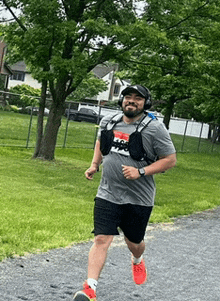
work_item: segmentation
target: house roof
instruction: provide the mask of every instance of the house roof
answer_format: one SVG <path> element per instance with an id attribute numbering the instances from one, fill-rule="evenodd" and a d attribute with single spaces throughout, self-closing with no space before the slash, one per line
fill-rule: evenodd
<path id="1" fill-rule="evenodd" d="M 5 62 L 1 71 L 2 74 L 11 75 L 13 74 L 13 72 L 9 65 Z"/>
<path id="2" fill-rule="evenodd" d="M 98 65 L 92 70 L 95 75 L 96 76 L 100 78 L 102 78 L 112 71 L 117 71 L 118 69 L 118 65 L 116 64 L 109 66 L 108 66 L 104 64 L 99 64 L 101 65 Z"/>
<path id="3" fill-rule="evenodd" d="M 118 66 L 117 64 L 111 65 L 110 66 L 103 64 L 99 64 L 101 65 L 98 65 L 92 70 L 96 77 L 97 76 L 98 78 L 102 78 L 112 71 L 116 71 L 118 70 Z M 26 65 L 24 61 L 20 61 L 16 63 L 10 66 L 13 71 L 17 71 L 28 72 Z"/>
<path id="4" fill-rule="evenodd" d="M 16 63 L 12 65 L 11 64 L 11 68 L 13 71 L 17 71 L 28 72 L 27 69 L 26 65 L 24 61 L 20 61 Z"/>

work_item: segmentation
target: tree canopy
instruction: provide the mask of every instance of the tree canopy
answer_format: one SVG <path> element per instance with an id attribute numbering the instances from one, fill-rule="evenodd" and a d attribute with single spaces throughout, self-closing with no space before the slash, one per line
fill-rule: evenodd
<path id="1" fill-rule="evenodd" d="M 75 0 L 1 0 L 13 16 L 12 8 L 19 8 L 20 13 L 17 18 L 14 14 L 15 21 L 4 27 L 4 38 L 9 46 L 9 60 L 13 62 L 23 59 L 36 79 L 42 83 L 40 110 L 38 121 L 38 139 L 34 156 L 50 160 L 54 158 L 56 140 L 64 108 L 65 101 L 70 94 L 85 90 L 88 86 L 88 82 L 93 80 L 90 72 L 97 65 L 112 60 L 120 64 L 121 70 L 120 76 L 131 79 L 133 83 L 145 84 L 151 91 L 155 102 L 154 107 L 160 109 L 164 114 L 164 122 L 168 129 L 171 114 L 186 114 L 187 108 L 187 117 L 202 121 L 220 123 L 219 76 L 220 11 L 219 0 L 185 0 L 179 1 L 157 0 L 141 1 L 146 4 L 142 15 L 137 15 L 134 6 L 140 1 L 124 0 Z M 45 98 L 48 86 L 53 99 L 45 130 L 43 130 L 43 115 L 45 103 Z M 102 84 L 98 87 L 104 88 Z"/>
<path id="2" fill-rule="evenodd" d="M 42 93 L 38 123 L 38 140 L 35 152 L 35 157 L 39 157 L 50 160 L 54 158 L 54 154 L 57 135 L 61 122 L 61 118 L 64 111 L 64 104 L 65 100 L 81 83 L 87 79 L 92 69 L 97 65 L 112 59 L 120 58 L 132 45 L 136 43 L 136 38 L 131 38 L 131 34 L 130 26 L 135 23 L 136 19 L 135 13 L 132 7 L 134 1 L 124 1 L 100 0 L 96 1 L 88 0 L 75 1 L 69 0 L 3 0 L 4 5 L 12 12 L 12 8 L 19 8 L 20 12 L 19 16 L 15 18 L 16 22 L 12 22 L 5 27 L 4 38 L 8 44 L 10 61 L 13 62 L 24 59 L 34 77 L 42 83 Z M 43 123 L 42 119 L 45 102 L 46 91 L 48 86 L 53 99 L 50 112 L 44 132 L 42 127 Z"/>
<path id="3" fill-rule="evenodd" d="M 143 27 L 152 26 L 155 30 L 155 36 L 151 41 L 150 46 L 147 38 L 143 37 L 142 42 L 132 49 L 130 60 L 124 62 L 124 68 L 121 76 L 129 77 L 134 82 L 138 82 L 144 84 L 149 87 L 153 95 L 155 102 L 154 108 L 162 110 L 164 116 L 164 123 L 168 128 L 171 114 L 179 115 L 181 107 L 185 117 L 194 118 L 199 121 L 211 121 L 219 123 L 219 94 L 219 24 L 220 19 L 219 0 L 207 1 L 200 1 L 196 0 L 188 1 L 163 1 L 149 0 L 146 5 L 144 14 L 142 20 Z"/>

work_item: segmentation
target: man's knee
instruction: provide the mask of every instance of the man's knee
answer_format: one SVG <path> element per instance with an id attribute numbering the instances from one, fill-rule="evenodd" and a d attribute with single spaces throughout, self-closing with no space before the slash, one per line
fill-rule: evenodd
<path id="1" fill-rule="evenodd" d="M 125 237 L 125 241 L 127 245 L 130 250 L 135 251 L 143 250 L 145 247 L 145 243 L 143 239 L 140 243 L 136 243 L 132 242 Z"/>
<path id="2" fill-rule="evenodd" d="M 140 246 L 144 244 L 144 240 L 142 240 L 139 242 L 133 242 L 129 240 L 125 235 L 124 237 L 125 241 L 127 244 L 128 245 L 132 245 L 133 247 L 137 247 L 138 248 Z"/>
<path id="3" fill-rule="evenodd" d="M 108 247 L 111 243 L 113 239 L 113 235 L 99 235 L 95 236 L 95 238 L 94 243 L 98 246 Z"/>

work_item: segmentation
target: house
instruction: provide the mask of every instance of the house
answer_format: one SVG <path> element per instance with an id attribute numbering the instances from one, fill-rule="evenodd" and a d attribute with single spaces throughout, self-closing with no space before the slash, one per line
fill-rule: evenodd
<path id="1" fill-rule="evenodd" d="M 112 65 L 103 64 L 101 65 L 97 65 L 93 70 L 95 76 L 104 80 L 107 84 L 108 89 L 100 93 L 96 96 L 92 98 L 92 101 L 104 103 L 109 101 L 113 101 L 118 100 L 120 94 L 123 89 L 130 83 L 119 79 L 115 77 L 115 73 L 118 69 L 118 64 L 110 64 Z M 29 85 L 34 88 L 41 88 L 41 84 L 37 80 L 33 79 L 33 78 L 27 68 L 26 64 L 22 60 L 11 66 L 13 73 L 10 77 L 8 87 L 9 88 L 13 87 L 17 85 L 25 84 Z"/>
<path id="2" fill-rule="evenodd" d="M 5 79 L 4 84 L 4 89 L 6 90 L 8 87 L 8 83 L 9 75 L 10 77 L 13 73 L 11 67 L 5 62 L 4 57 L 6 53 L 7 47 L 7 46 L 1 39 L 0 41 L 0 75 Z"/>
<path id="3" fill-rule="evenodd" d="M 13 73 L 9 65 L 4 61 L 4 57 L 6 52 L 6 44 L 2 41 L 0 39 L 0 90 L 3 91 L 7 91 L 8 88 L 9 78 Z M 2 92 L 1 91 L 0 98 L 0 105 L 2 104 L 6 104 L 6 94 Z"/>
<path id="4" fill-rule="evenodd" d="M 32 77 L 31 73 L 29 72 L 25 63 L 23 62 L 25 61 L 20 61 L 10 66 L 13 72 L 13 75 L 10 77 L 9 82 L 9 86 L 8 84 L 9 89 L 14 86 L 19 85 L 25 84 L 37 89 L 41 88 L 41 83 L 40 83 Z"/>
<path id="5" fill-rule="evenodd" d="M 100 93 L 95 97 L 93 99 L 98 101 L 99 102 L 103 103 L 111 101 L 115 101 L 118 100 L 121 92 L 125 87 L 129 85 L 128 81 L 118 79 L 115 75 L 115 72 L 119 71 L 118 70 L 118 64 L 106 65 L 108 64 L 101 64 L 103 65 L 98 65 L 93 69 L 94 75 L 103 80 L 107 83 L 108 90 L 107 88 L 107 90 Z"/>
<path id="6" fill-rule="evenodd" d="M 118 70 L 118 64 L 104 63 L 106 64 L 101 64 L 96 66 L 93 70 L 95 76 L 103 80 L 107 83 L 107 90 L 100 93 L 96 96 L 91 99 L 90 100 L 92 102 L 101 103 L 105 103 L 110 101 L 114 101 L 118 100 L 121 92 L 128 84 L 129 86 L 129 81 L 123 80 L 118 79 L 115 74 Z M 19 85 L 25 84 L 30 86 L 34 88 L 41 88 L 41 84 L 33 78 L 24 61 L 20 61 L 10 66 L 4 61 L 4 57 L 6 53 L 7 46 L 4 42 L 0 40 L 0 66 L 1 74 L 4 74 L 6 77 L 5 81 L 4 90 L 10 89 L 12 87 Z M 84 101 L 88 100 L 90 99 L 86 99 Z"/>

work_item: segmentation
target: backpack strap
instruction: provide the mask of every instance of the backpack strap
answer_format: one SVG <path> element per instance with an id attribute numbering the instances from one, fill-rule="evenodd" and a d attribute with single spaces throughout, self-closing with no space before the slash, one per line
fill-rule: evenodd
<path id="1" fill-rule="evenodd" d="M 113 115 L 107 123 L 105 124 L 104 129 L 105 130 L 112 130 L 118 122 L 119 123 L 122 119 L 123 115 L 122 113 L 118 114 L 118 113 L 114 115 Z M 108 128 L 109 127 L 111 128 Z"/>
<path id="2" fill-rule="evenodd" d="M 157 119 L 153 114 L 148 114 L 143 116 L 140 122 L 137 124 L 136 129 L 130 136 L 130 138 L 128 146 L 129 152 L 132 158 L 138 161 L 140 161 L 144 159 L 147 163 L 149 165 L 155 161 L 155 160 L 149 158 L 147 155 L 146 151 L 144 150 L 141 136 L 141 132 L 149 125 L 152 120 Z M 103 155 L 107 155 L 109 152 L 112 146 L 114 137 L 113 133 L 113 129 L 116 125 L 117 124 L 122 121 L 123 115 L 124 114 L 115 114 L 117 115 L 113 115 L 110 119 L 105 125 L 102 131 L 101 132 L 101 143 L 100 148 Z M 138 145 L 138 150 L 136 150 L 136 149 Z"/>
<path id="3" fill-rule="evenodd" d="M 153 113 L 147 113 L 147 115 L 144 115 L 144 116 L 138 124 L 136 128 L 137 131 L 140 127 L 141 128 L 140 132 L 142 132 L 143 129 L 148 126 L 148 125 L 152 120 L 157 119 L 154 115 Z M 108 129 L 113 129 L 117 123 L 121 122 L 123 117 L 123 113 L 118 113 L 114 115 L 113 115 L 107 123 L 105 124 L 104 129 L 107 130 L 108 126 L 111 125 L 113 125 Z"/>
<path id="4" fill-rule="evenodd" d="M 157 119 L 154 115 L 153 113 L 147 113 L 147 115 L 145 115 L 139 123 L 136 128 L 136 131 L 142 132 L 152 121 L 153 120 Z"/>
<path id="5" fill-rule="evenodd" d="M 136 131 L 137 133 L 138 131 L 141 135 L 141 133 L 153 120 L 158 120 L 156 116 L 152 113 L 147 113 L 147 116 L 146 114 L 137 126 Z M 147 163 L 149 165 L 158 160 L 158 158 L 152 159 L 150 159 L 147 155 L 146 151 L 145 151 L 143 147 L 144 155 L 144 159 Z"/>

